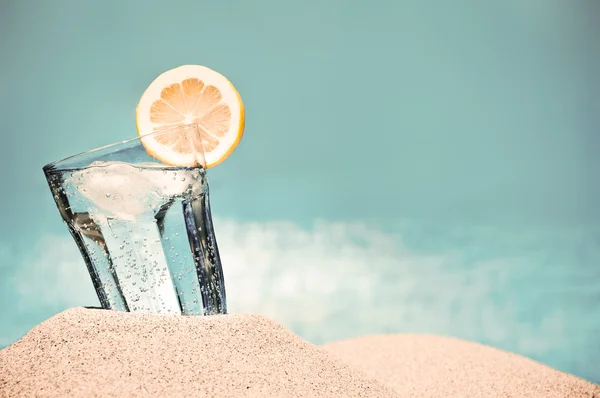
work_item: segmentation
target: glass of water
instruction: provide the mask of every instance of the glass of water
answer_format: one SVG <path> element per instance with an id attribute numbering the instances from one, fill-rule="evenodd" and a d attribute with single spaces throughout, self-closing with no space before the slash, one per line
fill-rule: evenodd
<path id="1" fill-rule="evenodd" d="M 83 257 L 102 307 L 115 310 L 163 314 L 204 315 L 226 313 L 226 300 L 223 273 L 211 217 L 208 186 L 203 151 L 196 149 L 195 160 L 192 166 L 179 166 L 167 165 L 150 155 L 144 140 L 175 143 L 197 149 L 200 136 L 197 124 L 174 127 L 83 153 L 46 165 L 43 169 L 59 211 Z"/>

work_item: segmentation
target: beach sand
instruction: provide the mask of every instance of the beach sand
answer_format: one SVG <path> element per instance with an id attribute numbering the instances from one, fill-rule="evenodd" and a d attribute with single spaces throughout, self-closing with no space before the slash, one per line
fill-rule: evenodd
<path id="1" fill-rule="evenodd" d="M 0 351 L 0 397 L 288 397 L 396 397 L 395 393 L 316 346 L 305 341 L 276 323 L 261 316 L 249 315 L 233 315 L 202 317 L 160 316 L 77 308 L 60 313 L 37 326 L 16 343 Z"/>
<path id="2" fill-rule="evenodd" d="M 391 335 L 371 336 L 326 344 L 324 348 L 346 362 L 362 370 L 382 383 L 392 387 L 403 397 L 530 397 L 551 398 L 558 397 L 579 398 L 600 398 L 600 386 L 551 368 L 522 356 L 510 353 L 479 344 L 452 338 L 428 335 L 407 335 Z"/>
<path id="3" fill-rule="evenodd" d="M 600 387 L 525 358 L 481 345 L 448 338 L 417 335 L 375 336 L 333 343 L 320 347 L 310 344 L 271 320 L 256 315 L 234 315 L 203 317 L 169 317 L 77 308 L 60 313 L 37 326 L 16 343 L 0 351 L 0 397 L 315 397 L 575 397 L 600 398 Z"/>

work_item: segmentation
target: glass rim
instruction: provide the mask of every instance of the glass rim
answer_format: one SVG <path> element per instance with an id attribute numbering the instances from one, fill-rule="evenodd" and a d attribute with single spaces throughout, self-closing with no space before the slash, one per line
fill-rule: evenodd
<path id="1" fill-rule="evenodd" d="M 187 124 L 182 124 L 168 127 L 146 134 L 139 135 L 125 140 L 116 142 L 72 155 L 49 163 L 43 166 L 43 171 L 46 172 L 52 170 L 60 169 L 60 164 L 64 163 L 68 161 L 108 149 L 122 145 L 125 145 L 134 141 L 140 141 L 144 138 L 164 134 L 173 130 L 173 129 L 180 128 L 198 127 L 198 123 L 189 123 Z M 175 166 L 164 165 L 165 169 L 166 168 Z"/>

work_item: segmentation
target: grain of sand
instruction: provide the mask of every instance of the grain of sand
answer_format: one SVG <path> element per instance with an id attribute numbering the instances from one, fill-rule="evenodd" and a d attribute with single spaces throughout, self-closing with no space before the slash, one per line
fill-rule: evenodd
<path id="1" fill-rule="evenodd" d="M 40 324 L 14 344 L 0 351 L 0 397 L 291 397 L 397 397 L 391 390 L 349 366 L 323 350 L 303 340 L 278 324 L 263 317 L 250 315 L 234 315 L 203 317 L 182 317 L 147 315 L 77 308 L 65 311 Z"/>
<path id="2" fill-rule="evenodd" d="M 365 337 L 331 343 L 322 347 L 346 362 L 364 371 L 382 383 L 392 387 L 403 397 L 482 397 L 589 398 L 600 398 L 600 386 L 551 368 L 527 358 L 479 344 L 446 337 L 423 335 L 382 335 Z"/>

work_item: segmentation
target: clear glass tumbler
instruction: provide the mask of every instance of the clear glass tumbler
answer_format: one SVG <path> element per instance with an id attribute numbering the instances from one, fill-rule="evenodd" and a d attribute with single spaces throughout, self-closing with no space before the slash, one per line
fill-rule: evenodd
<path id="1" fill-rule="evenodd" d="M 46 165 L 43 169 L 59 211 L 83 257 L 102 307 L 115 310 L 164 314 L 205 315 L 226 313 L 226 298 L 222 268 L 210 211 L 209 190 L 199 130 L 195 124 L 175 127 L 86 152 Z M 151 154 L 157 143 L 174 143 L 173 151 L 185 149 L 187 166 L 165 165 Z"/>

